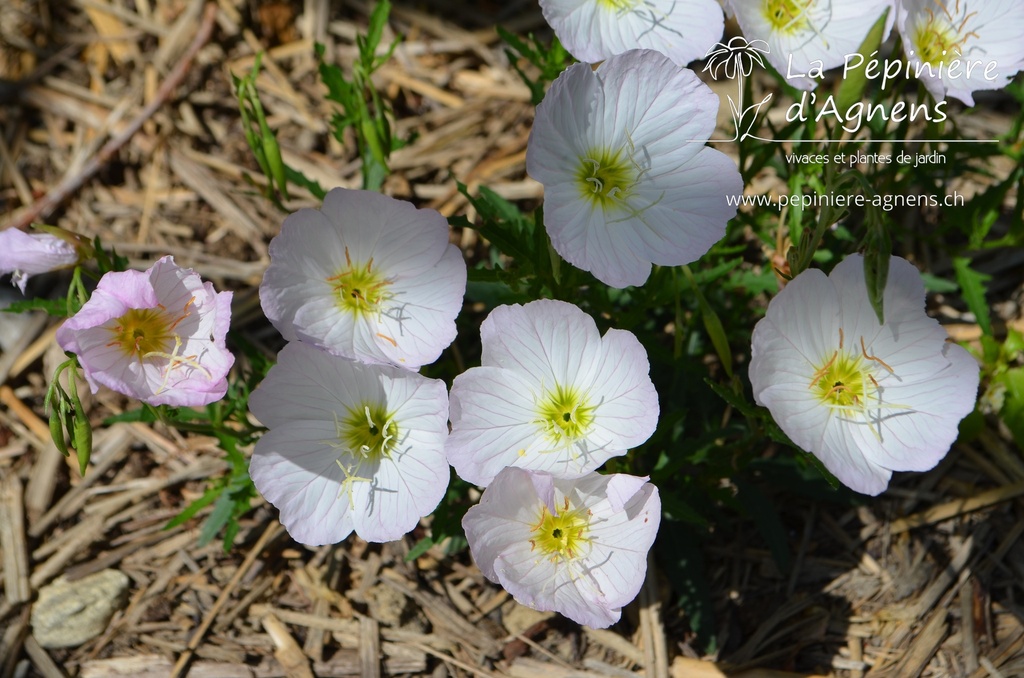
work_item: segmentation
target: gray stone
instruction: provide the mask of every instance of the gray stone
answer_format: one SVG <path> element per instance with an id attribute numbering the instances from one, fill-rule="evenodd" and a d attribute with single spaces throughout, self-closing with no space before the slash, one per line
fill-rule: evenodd
<path id="1" fill-rule="evenodd" d="M 119 570 L 107 569 L 68 583 L 63 576 L 41 589 L 32 610 L 31 622 L 35 639 L 44 648 L 76 647 L 103 633 L 115 611 L 126 605 L 129 582 L 129 578 Z"/>

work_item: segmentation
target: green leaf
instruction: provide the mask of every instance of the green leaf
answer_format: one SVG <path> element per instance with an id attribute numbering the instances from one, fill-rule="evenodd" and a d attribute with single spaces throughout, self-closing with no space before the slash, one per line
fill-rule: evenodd
<path id="1" fill-rule="evenodd" d="M 865 252 L 863 262 L 865 279 L 869 301 L 881 325 L 885 323 L 883 303 L 884 299 L 884 293 L 887 280 L 891 252 L 869 247 Z"/>
<path id="2" fill-rule="evenodd" d="M 227 493 L 222 493 L 217 499 L 212 512 L 203 525 L 200 531 L 200 535 L 197 544 L 201 547 L 207 545 L 228 522 L 232 518 L 234 511 L 234 503 L 231 498 Z"/>
<path id="3" fill-rule="evenodd" d="M 56 300 L 37 298 L 22 300 L 13 302 L 1 310 L 10 313 L 20 313 L 35 310 L 44 310 L 48 315 L 58 317 L 67 317 L 68 313 L 68 307 L 65 299 L 54 299 Z"/>
<path id="4" fill-rule="evenodd" d="M 954 257 L 953 262 L 956 279 L 960 286 L 961 292 L 969 310 L 974 314 L 984 334 L 991 336 L 992 332 L 990 313 L 986 298 L 986 284 L 992 276 L 974 271 L 970 266 L 970 259 L 966 257 Z"/>
<path id="5" fill-rule="evenodd" d="M 1017 367 L 1008 370 L 999 377 L 999 381 L 1006 387 L 1004 404 L 1000 412 L 1000 417 L 1010 430 L 1019 449 L 1024 452 L 1024 368 Z"/>
<path id="6" fill-rule="evenodd" d="M 721 319 L 708 303 L 688 266 L 683 266 L 682 269 L 696 295 L 702 316 L 703 323 L 727 375 L 732 378 L 733 370 L 731 349 Z"/>
<path id="7" fill-rule="evenodd" d="M 855 67 L 846 71 L 836 97 L 836 104 L 839 111 L 846 111 L 855 103 L 861 100 L 868 81 L 866 72 L 872 56 L 879 48 L 884 37 L 884 32 L 888 17 L 889 9 L 886 9 L 872 27 L 859 48 L 857 53 L 862 56 L 862 61 Z"/>
<path id="8" fill-rule="evenodd" d="M 225 488 L 219 485 L 207 489 L 201 497 L 192 502 L 176 516 L 169 521 L 163 528 L 165 530 L 171 529 L 186 522 L 192 518 L 201 510 L 215 501 L 223 492 Z"/>
<path id="9" fill-rule="evenodd" d="M 415 560 L 427 552 L 435 543 L 434 539 L 430 536 L 427 536 L 420 539 L 409 551 L 405 557 L 405 561 L 408 562 Z"/>
<path id="10" fill-rule="evenodd" d="M 922 272 L 921 276 L 927 291 L 933 293 L 941 293 L 946 294 L 959 290 L 959 286 L 955 282 L 941 278 L 926 272 Z"/>

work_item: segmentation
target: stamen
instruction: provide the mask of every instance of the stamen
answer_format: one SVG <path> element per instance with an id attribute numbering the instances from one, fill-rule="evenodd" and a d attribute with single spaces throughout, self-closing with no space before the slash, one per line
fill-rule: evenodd
<path id="1" fill-rule="evenodd" d="M 839 356 L 839 352 L 835 351 L 831 359 L 814 374 L 812 382 L 809 384 L 812 389 L 817 384 L 833 365 Z"/>
<path id="2" fill-rule="evenodd" d="M 893 369 L 886 363 L 882 360 L 876 356 L 871 355 L 867 352 L 863 336 L 861 336 L 860 341 L 861 346 L 863 354 L 865 358 L 872 361 L 877 362 L 881 365 L 891 374 L 895 374 Z"/>

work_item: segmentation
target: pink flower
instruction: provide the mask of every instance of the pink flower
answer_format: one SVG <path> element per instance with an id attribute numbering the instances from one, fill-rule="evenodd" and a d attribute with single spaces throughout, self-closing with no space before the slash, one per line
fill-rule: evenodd
<path id="1" fill-rule="evenodd" d="M 211 283 L 204 283 L 194 271 L 178 267 L 169 255 L 144 272 L 132 271 L 107 273 L 100 281 L 90 300 L 58 330 L 56 338 L 62 348 L 77 355 L 93 393 L 102 385 L 152 405 L 199 406 L 214 402 L 224 396 L 227 388 L 226 376 L 235 359 L 225 346 L 225 337 L 230 321 L 231 292 L 215 292 Z"/>
<path id="2" fill-rule="evenodd" d="M 47 233 L 37 233 L 29 234 L 14 228 L 0 231 L 0 275 L 12 274 L 12 283 L 24 294 L 29 276 L 75 265 L 79 258 L 78 250 L 67 240 Z"/>

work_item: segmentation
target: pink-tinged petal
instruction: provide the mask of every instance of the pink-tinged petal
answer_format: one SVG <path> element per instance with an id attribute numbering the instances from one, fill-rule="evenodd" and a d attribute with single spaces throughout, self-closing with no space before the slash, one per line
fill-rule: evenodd
<path id="1" fill-rule="evenodd" d="M 365 500 L 356 499 L 357 505 L 366 505 L 368 510 L 354 512 L 355 531 L 365 540 L 373 542 L 385 542 L 399 539 L 418 525 L 421 517 L 428 515 L 438 506 L 448 487 L 450 472 L 443 450 L 435 439 L 432 448 L 410 442 L 409 451 L 396 454 L 393 459 L 382 459 L 378 470 L 371 484 L 363 484 L 360 490 L 368 495 Z"/>
<path id="2" fill-rule="evenodd" d="M 606 211 L 595 209 L 582 200 L 576 186 L 564 185 L 545 191 L 545 224 L 553 246 L 561 257 L 578 268 L 591 272 L 602 282 L 614 288 L 643 285 L 650 275 L 651 263 L 642 256 L 646 247 L 635 229 L 628 226 L 633 212 L 619 208 Z"/>
<path id="3" fill-rule="evenodd" d="M 146 271 L 111 272 L 103 276 L 89 301 L 57 331 L 57 340 L 64 350 L 76 353 L 93 392 L 102 385 L 150 404 L 190 407 L 207 405 L 223 397 L 227 389 L 227 375 L 234 362 L 234 355 L 226 348 L 225 339 L 230 320 L 231 292 L 218 293 L 192 270 L 178 267 L 171 257 L 164 257 Z"/>
<path id="4" fill-rule="evenodd" d="M 594 141 L 609 146 L 622 144 L 625 130 L 637 163 L 644 162 L 644 156 L 660 156 L 659 173 L 666 173 L 688 164 L 705 148 L 703 141 L 709 138 L 714 131 L 720 102 L 719 97 L 690 70 L 679 68 L 661 54 L 645 50 L 632 50 L 600 65 L 595 72 L 604 96 L 598 96 L 593 128 L 597 135 Z"/>
<path id="5" fill-rule="evenodd" d="M 9 228 L 0 232 L 0 275 L 13 274 L 12 281 L 24 295 L 27 282 L 30 276 L 72 266 L 78 262 L 78 252 L 68 241 L 48 233 L 27 233 L 15 228 Z"/>
<path id="6" fill-rule="evenodd" d="M 743 193 L 742 181 L 737 173 L 735 164 L 729 157 L 714 149 L 702 147 L 695 161 L 673 172 L 654 176 L 637 192 L 635 204 L 639 206 L 649 205 L 635 230 L 643 243 L 642 256 L 655 264 L 668 266 L 696 261 L 724 236 L 727 222 L 735 216 L 737 209 L 727 201 L 726 196 L 737 196 Z"/>

